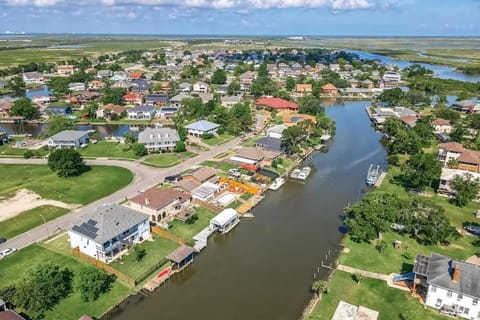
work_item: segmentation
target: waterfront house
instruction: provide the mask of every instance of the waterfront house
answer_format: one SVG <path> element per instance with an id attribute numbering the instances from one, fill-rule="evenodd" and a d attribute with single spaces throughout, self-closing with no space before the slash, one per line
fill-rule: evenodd
<path id="1" fill-rule="evenodd" d="M 172 264 L 172 270 L 180 270 L 184 268 L 194 261 L 193 260 L 195 253 L 195 249 L 191 247 L 186 245 L 182 245 L 166 257 Z"/>
<path id="2" fill-rule="evenodd" d="M 37 72 L 27 72 L 22 74 L 23 82 L 24 80 L 25 84 L 43 84 L 45 81 L 45 76 Z"/>
<path id="3" fill-rule="evenodd" d="M 280 138 L 270 137 L 265 137 L 261 138 L 255 142 L 255 147 L 265 150 L 270 151 L 277 152 L 281 152 L 281 144 L 282 142 Z"/>
<path id="4" fill-rule="evenodd" d="M 201 167 L 183 175 L 183 180 L 192 180 L 199 184 L 201 184 L 208 181 L 211 182 L 216 182 L 216 171 L 214 168 L 208 167 Z"/>
<path id="5" fill-rule="evenodd" d="M 440 194 L 448 196 L 455 196 L 456 191 L 452 184 L 456 176 L 460 176 L 464 179 L 468 178 L 475 179 L 480 179 L 480 173 L 467 171 L 458 169 L 448 168 L 442 168 L 442 174 L 441 172 L 439 187 L 437 191 Z M 479 198 L 477 195 L 477 200 Z"/>
<path id="6" fill-rule="evenodd" d="M 463 101 L 458 101 L 452 104 L 452 109 L 462 113 L 466 113 L 471 114 L 480 112 L 480 104 L 473 103 L 471 100 L 461 100 Z"/>
<path id="7" fill-rule="evenodd" d="M 445 134 L 449 134 L 453 131 L 453 127 L 449 120 L 444 119 L 440 118 L 436 118 L 438 119 L 433 120 L 432 125 L 434 128 L 434 132 L 437 133 Z"/>
<path id="8" fill-rule="evenodd" d="M 64 130 L 54 135 L 47 139 L 47 144 L 49 148 L 72 148 L 76 149 L 88 144 L 89 135 L 88 131 Z"/>
<path id="9" fill-rule="evenodd" d="M 216 134 L 217 130 L 219 127 L 219 125 L 208 121 L 206 120 L 201 120 L 190 124 L 185 127 L 187 130 L 188 134 L 193 136 L 200 137 L 205 134 L 209 133 L 214 134 Z"/>
<path id="10" fill-rule="evenodd" d="M 201 201 L 206 202 L 214 198 L 216 194 L 220 189 L 220 186 L 211 182 L 207 181 L 202 184 L 193 190 L 192 190 L 191 194 L 193 199 L 196 199 Z"/>
<path id="11" fill-rule="evenodd" d="M 123 101 L 124 99 L 125 103 L 135 105 L 141 105 L 143 102 L 143 95 L 139 93 L 133 92 L 129 92 L 123 96 Z"/>
<path id="12" fill-rule="evenodd" d="M 212 231 L 216 231 L 223 234 L 228 232 L 232 229 L 238 224 L 240 220 L 237 211 L 231 208 L 227 208 L 214 217 L 210 221 L 209 229 Z"/>
<path id="13" fill-rule="evenodd" d="M 130 199 L 129 204 L 131 208 L 144 213 L 149 216 L 150 221 L 157 223 L 170 222 L 178 214 L 191 208 L 191 201 L 192 199 L 190 194 L 171 189 L 162 189 L 154 187 L 141 193 Z"/>
<path id="14" fill-rule="evenodd" d="M 404 115 L 406 116 L 401 116 L 400 119 L 402 122 L 407 128 L 408 129 L 412 129 L 415 127 L 417 120 L 418 122 L 418 117 L 416 116 L 408 115 Z"/>
<path id="15" fill-rule="evenodd" d="M 462 144 L 455 142 L 449 142 L 445 143 L 438 144 L 438 158 L 443 164 L 446 168 L 452 160 L 454 160 L 459 163 L 457 169 L 478 173 L 480 172 L 480 151 L 472 150 L 464 148 Z"/>
<path id="16" fill-rule="evenodd" d="M 168 96 L 164 93 L 157 93 L 155 94 L 149 94 L 145 95 L 144 100 L 144 105 L 151 106 L 164 106 L 167 104 L 168 100 Z"/>
<path id="17" fill-rule="evenodd" d="M 133 246 L 151 237 L 150 228 L 148 217 L 144 214 L 118 204 L 110 203 L 99 207 L 92 212 L 79 218 L 68 231 L 71 247 L 89 256 L 107 263 L 111 261 L 125 249 Z"/>
<path id="18" fill-rule="evenodd" d="M 219 99 L 221 100 L 221 105 L 226 108 L 231 108 L 235 105 L 242 102 L 243 98 L 240 96 L 223 96 Z"/>
<path id="19" fill-rule="evenodd" d="M 70 105 L 61 106 L 49 105 L 45 110 L 47 114 L 51 115 L 55 115 L 66 116 L 71 114 L 72 113 L 72 109 Z"/>
<path id="20" fill-rule="evenodd" d="M 146 106 L 138 105 L 134 107 L 127 110 L 128 119 L 131 120 L 150 120 L 154 118 L 156 114 L 156 108 L 152 106 Z"/>
<path id="21" fill-rule="evenodd" d="M 398 72 L 392 71 L 386 71 L 383 76 L 382 79 L 382 87 L 385 89 L 394 88 L 399 86 L 401 82 L 401 76 Z"/>
<path id="22" fill-rule="evenodd" d="M 321 87 L 322 91 L 323 94 L 328 95 L 334 95 L 338 94 L 339 90 L 332 84 L 331 83 L 327 83 Z"/>
<path id="23" fill-rule="evenodd" d="M 440 312 L 468 319 L 477 319 L 480 314 L 480 304 L 478 303 L 480 298 L 480 266 L 452 259 L 448 257 L 434 253 L 432 253 L 430 257 L 422 255 L 417 255 L 415 260 L 414 269 L 414 292 L 426 292 L 425 305 L 440 310 Z"/>
<path id="24" fill-rule="evenodd" d="M 72 75 L 75 73 L 76 69 L 74 65 L 61 65 L 57 66 L 57 74 L 61 75 L 62 76 L 67 76 Z"/>
<path id="25" fill-rule="evenodd" d="M 362 87 L 368 89 L 372 89 L 374 88 L 374 84 L 371 80 L 367 79 L 366 79 L 362 81 L 361 84 Z"/>
<path id="26" fill-rule="evenodd" d="M 100 107 L 96 112 L 96 117 L 99 118 L 103 118 L 111 120 L 113 116 L 120 117 L 126 114 L 126 108 L 124 107 L 112 104 L 107 104 L 107 105 Z"/>
<path id="27" fill-rule="evenodd" d="M 198 93 L 206 93 L 209 91 L 209 87 L 207 83 L 200 81 L 198 81 L 193 84 L 193 92 Z"/>
<path id="28" fill-rule="evenodd" d="M 310 84 L 296 84 L 296 92 L 300 94 L 308 94 L 312 93 L 312 85 Z"/>
<path id="29" fill-rule="evenodd" d="M 180 139 L 178 134 L 176 130 L 169 128 L 146 128 L 145 130 L 139 133 L 138 139 L 138 143 L 143 144 L 149 153 L 154 151 L 167 150 L 171 151 L 175 148 L 176 144 Z"/>
<path id="30" fill-rule="evenodd" d="M 299 106 L 297 103 L 291 102 L 287 100 L 279 98 L 260 98 L 255 102 L 256 106 L 260 106 L 272 108 L 278 110 L 298 110 Z"/>
<path id="31" fill-rule="evenodd" d="M 45 95 L 39 94 L 40 95 L 36 95 L 31 98 L 32 103 L 39 106 L 44 106 L 50 103 L 51 101 L 51 100 L 49 95 Z"/>
<path id="32" fill-rule="evenodd" d="M 281 139 L 282 139 L 283 135 L 283 131 L 288 128 L 287 127 L 285 124 L 281 124 L 274 126 L 267 129 L 267 136 L 272 138 Z"/>
<path id="33" fill-rule="evenodd" d="M 161 107 L 158 113 L 159 117 L 163 119 L 172 119 L 178 111 L 180 109 L 176 107 Z"/>
<path id="34" fill-rule="evenodd" d="M 86 87 L 84 83 L 69 83 L 68 86 L 68 90 L 72 92 L 75 91 L 85 91 Z"/>
<path id="35" fill-rule="evenodd" d="M 270 166 L 273 160 L 277 158 L 280 154 L 280 152 L 269 151 L 253 147 L 241 147 L 234 156 L 229 159 L 233 161 L 253 165 L 260 164 L 264 166 Z"/>

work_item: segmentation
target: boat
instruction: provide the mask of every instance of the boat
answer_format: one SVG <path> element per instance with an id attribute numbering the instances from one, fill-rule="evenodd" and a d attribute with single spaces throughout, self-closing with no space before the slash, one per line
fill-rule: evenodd
<path id="1" fill-rule="evenodd" d="M 366 184 L 370 186 L 374 186 L 380 176 L 381 170 L 380 172 L 380 167 L 379 165 L 375 166 L 372 164 L 371 164 L 368 170 L 367 176 L 366 179 Z"/>
<path id="2" fill-rule="evenodd" d="M 297 179 L 298 179 L 298 177 L 301 172 L 301 170 L 299 169 L 294 169 L 290 174 L 290 178 Z"/>
<path id="3" fill-rule="evenodd" d="M 285 180 L 283 178 L 279 177 L 280 178 L 276 178 L 274 182 L 270 185 L 268 189 L 270 190 L 274 190 L 274 191 L 279 189 L 284 183 L 285 185 Z"/>
<path id="4" fill-rule="evenodd" d="M 301 169 L 295 169 L 291 172 L 290 177 L 294 179 L 302 180 L 306 180 L 310 174 L 311 172 L 311 168 L 309 167 L 304 167 Z"/>

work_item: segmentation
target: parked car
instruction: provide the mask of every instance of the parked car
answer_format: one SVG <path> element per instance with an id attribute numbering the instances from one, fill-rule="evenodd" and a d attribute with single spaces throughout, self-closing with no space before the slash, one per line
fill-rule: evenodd
<path id="1" fill-rule="evenodd" d="M 4 243 L 8 240 L 6 238 L 0 237 L 0 244 Z"/>
<path id="2" fill-rule="evenodd" d="M 0 252 L 0 256 L 5 257 L 12 254 L 18 250 L 15 248 L 8 248 Z"/>
<path id="3" fill-rule="evenodd" d="M 166 182 L 176 182 L 182 180 L 182 176 L 180 175 L 173 175 L 169 176 L 166 176 L 164 180 Z"/>
<path id="4" fill-rule="evenodd" d="M 464 229 L 469 232 L 475 235 L 480 235 L 480 226 L 471 225 L 468 225 L 464 226 Z"/>

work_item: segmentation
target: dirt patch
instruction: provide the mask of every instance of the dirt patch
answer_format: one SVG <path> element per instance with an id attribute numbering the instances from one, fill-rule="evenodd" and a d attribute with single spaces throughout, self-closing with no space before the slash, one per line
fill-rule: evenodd
<path id="1" fill-rule="evenodd" d="M 480 256 L 474 255 L 472 256 L 465 261 L 468 263 L 474 264 L 476 265 L 480 265 Z"/>
<path id="2" fill-rule="evenodd" d="M 3 208 L 0 212 L 0 222 L 11 218 L 21 213 L 41 206 L 48 205 L 64 208 L 72 210 L 79 207 L 79 205 L 67 204 L 63 202 L 52 200 L 42 198 L 42 197 L 34 192 L 27 189 L 21 189 L 16 192 L 14 196 L 7 199 L 0 199 L 0 208 Z"/>

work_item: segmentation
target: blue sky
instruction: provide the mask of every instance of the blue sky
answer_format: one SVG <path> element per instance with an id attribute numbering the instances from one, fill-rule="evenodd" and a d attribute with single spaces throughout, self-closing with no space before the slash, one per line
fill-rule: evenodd
<path id="1" fill-rule="evenodd" d="M 480 36 L 480 0 L 0 0 L 0 32 L 11 31 L 66 33 L 124 33 L 147 34 L 234 34 L 257 35 L 330 35 L 431 36 Z"/>

